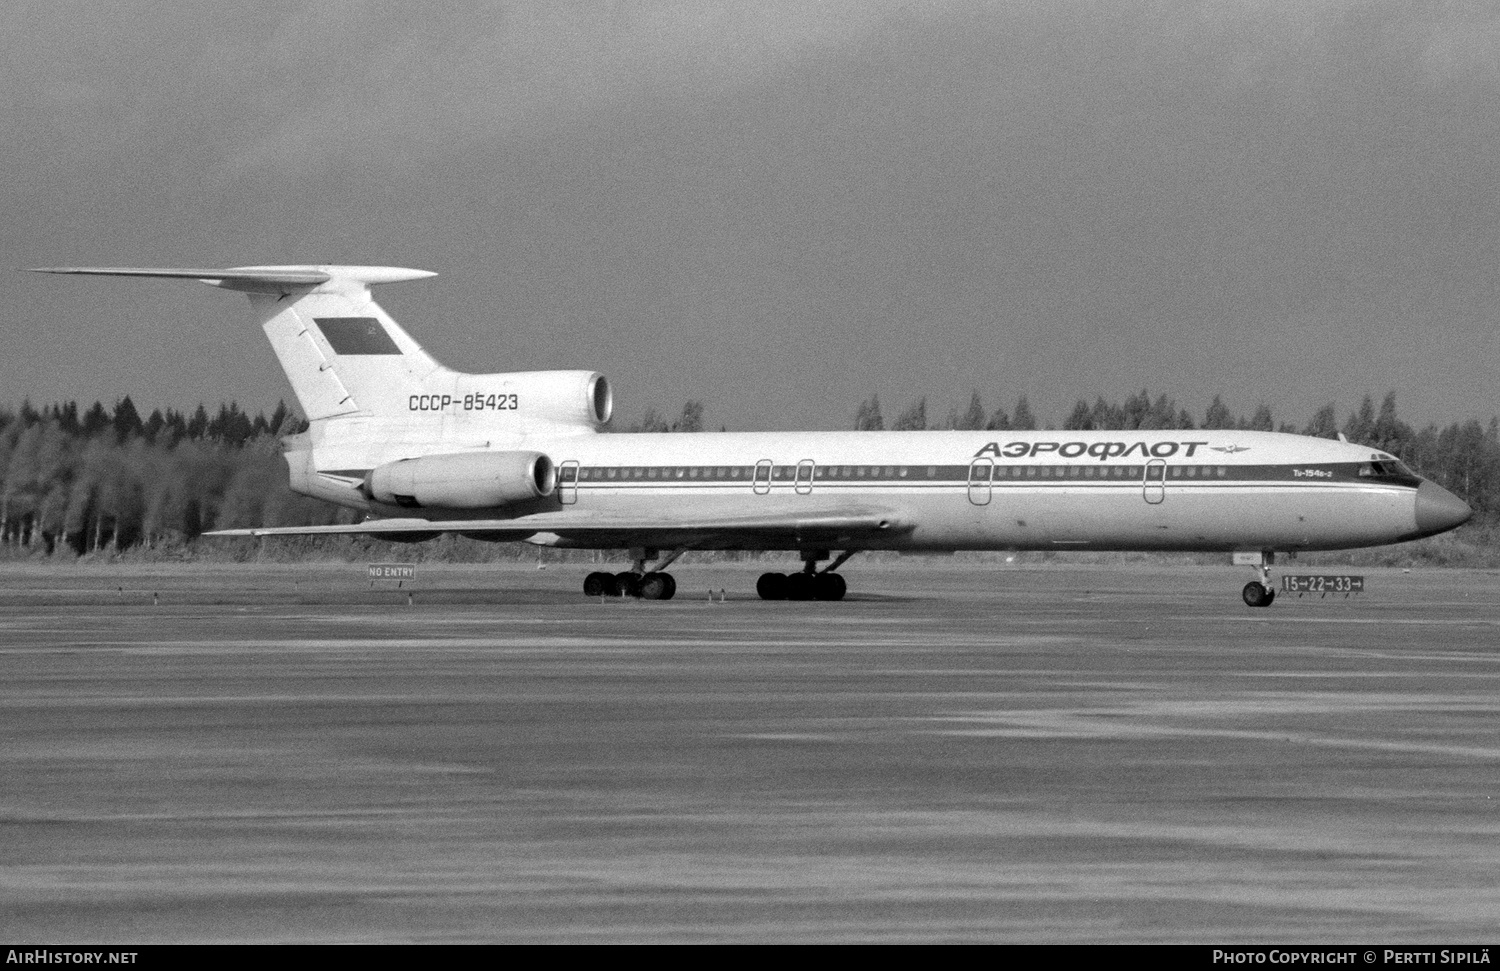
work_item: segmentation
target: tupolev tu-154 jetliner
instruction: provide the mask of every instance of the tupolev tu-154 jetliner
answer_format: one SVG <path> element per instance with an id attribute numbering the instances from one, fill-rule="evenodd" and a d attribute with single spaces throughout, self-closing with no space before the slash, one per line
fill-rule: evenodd
<path id="1" fill-rule="evenodd" d="M 628 550 L 634 566 L 623 574 L 589 573 L 584 592 L 668 599 L 677 585 L 665 568 L 689 550 L 792 550 L 805 562 L 800 573 L 761 575 L 756 587 L 762 599 L 841 599 L 847 584 L 835 570 L 859 551 L 1053 550 L 1222 551 L 1258 571 L 1242 592 L 1249 606 L 1267 606 L 1275 598 L 1269 572 L 1276 553 L 1364 547 L 1416 539 L 1452 529 L 1472 516 L 1466 503 L 1381 450 L 1352 443 L 1289 434 L 1235 430 L 1103 431 L 984 431 L 606 434 L 612 391 L 603 375 L 588 370 L 469 374 L 449 370 L 424 351 L 371 297 L 371 286 L 433 277 L 426 271 L 380 266 L 298 265 L 214 269 L 46 268 L 39 272 L 190 279 L 247 294 L 309 422 L 308 431 L 284 439 L 291 489 L 365 514 L 359 524 L 219 530 L 216 537 L 359 534 L 416 542 L 446 533 L 555 547 Z"/>

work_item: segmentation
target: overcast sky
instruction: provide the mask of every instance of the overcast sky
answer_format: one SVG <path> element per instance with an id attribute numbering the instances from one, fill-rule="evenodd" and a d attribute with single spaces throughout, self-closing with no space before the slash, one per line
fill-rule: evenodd
<path id="1" fill-rule="evenodd" d="M 144 409 L 235 399 L 254 412 L 292 395 L 242 297 L 190 283 L 42 277 L 10 268 L 49 265 L 211 266 L 327 262 L 390 264 L 437 271 L 438 279 L 383 287 L 378 298 L 439 360 L 469 372 L 592 367 L 612 378 L 622 419 L 701 398 L 714 428 L 849 428 L 860 400 L 878 392 L 888 419 L 920 395 L 939 419 L 977 387 L 990 409 L 1026 394 L 1043 421 L 1060 421 L 1080 396 L 1168 393 L 1200 418 L 1215 392 L 1244 414 L 1261 402 L 1299 425 L 1329 400 L 1345 413 L 1393 388 L 1408 420 L 1444 422 L 1500 413 L 1500 6 L 1490 2 L 911 2 L 461 3 L 9 0 L 0 39 L 0 263 L 0 404 L 132 397 Z"/>

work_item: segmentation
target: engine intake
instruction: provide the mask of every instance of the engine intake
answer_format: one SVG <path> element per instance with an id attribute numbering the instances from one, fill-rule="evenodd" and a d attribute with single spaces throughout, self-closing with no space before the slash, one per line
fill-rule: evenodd
<path id="1" fill-rule="evenodd" d="M 613 405 L 613 393 L 608 380 L 598 372 L 580 371 L 540 371 L 479 375 L 458 375 L 448 399 L 456 408 L 461 404 L 460 416 L 510 424 L 559 424 L 600 430 L 610 421 Z M 410 399 L 410 407 L 417 409 L 435 399 L 430 396 Z"/>
<path id="2" fill-rule="evenodd" d="M 461 509 L 490 508 L 550 496 L 556 487 L 556 467 L 546 455 L 534 452 L 477 452 L 439 455 L 400 460 L 374 468 L 366 478 L 363 490 L 368 497 L 380 502 L 409 508 L 438 507 Z"/>

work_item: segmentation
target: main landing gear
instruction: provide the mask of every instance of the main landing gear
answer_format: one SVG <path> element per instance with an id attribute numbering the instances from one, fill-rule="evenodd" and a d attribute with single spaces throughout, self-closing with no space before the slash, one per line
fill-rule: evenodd
<path id="1" fill-rule="evenodd" d="M 672 599 L 676 591 L 676 580 L 668 573 L 653 571 L 638 574 L 630 570 L 616 574 L 592 572 L 584 579 L 583 588 L 584 594 L 591 597 L 610 596 L 626 596 L 654 600 Z"/>
<path id="2" fill-rule="evenodd" d="M 846 551 L 821 571 L 817 570 L 817 562 L 828 557 L 828 551 L 808 551 L 804 556 L 804 566 L 801 572 L 791 574 L 765 573 L 757 580 L 757 592 L 763 600 L 817 600 L 836 601 L 844 598 L 848 585 L 842 576 L 832 571 L 849 559 L 857 551 Z"/>
<path id="3" fill-rule="evenodd" d="M 1246 584 L 1242 591 L 1242 596 L 1246 605 L 1252 607 L 1269 607 L 1275 598 L 1275 591 L 1270 579 L 1270 567 L 1274 562 L 1274 553 L 1268 552 L 1257 554 L 1235 554 L 1235 564 L 1249 565 L 1257 569 L 1260 578 Z"/>
<path id="4" fill-rule="evenodd" d="M 625 596 L 649 600 L 670 600 L 675 595 L 677 584 L 672 575 L 662 571 L 684 553 L 686 549 L 679 549 L 666 558 L 654 570 L 646 571 L 645 563 L 658 557 L 657 551 L 646 549 L 632 549 L 633 569 L 616 574 L 601 572 L 590 572 L 583 582 L 583 591 L 588 597 Z"/>

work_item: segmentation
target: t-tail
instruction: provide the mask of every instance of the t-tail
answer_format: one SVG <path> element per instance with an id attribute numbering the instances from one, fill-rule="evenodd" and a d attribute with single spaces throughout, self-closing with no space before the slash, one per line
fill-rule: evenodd
<path id="1" fill-rule="evenodd" d="M 430 356 L 371 296 L 372 286 L 433 277 L 429 271 L 384 266 L 296 265 L 236 267 L 226 269 L 69 267 L 38 269 L 48 273 L 189 279 L 246 293 L 310 425 L 307 434 L 286 441 L 293 489 L 350 506 L 352 489 L 369 490 L 368 473 L 382 465 L 427 456 L 527 449 L 530 442 L 599 431 L 609 419 L 613 400 L 607 379 L 591 370 L 469 374 L 453 371 Z"/>

